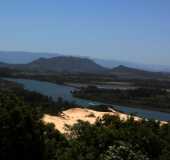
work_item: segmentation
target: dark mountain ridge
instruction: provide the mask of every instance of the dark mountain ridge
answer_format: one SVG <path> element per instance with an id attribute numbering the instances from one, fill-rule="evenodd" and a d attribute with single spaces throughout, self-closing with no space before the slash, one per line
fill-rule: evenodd
<path id="1" fill-rule="evenodd" d="M 7 68 L 15 70 L 22 71 L 23 73 L 27 72 L 49 74 L 65 73 L 74 74 L 80 73 L 95 74 L 99 74 L 117 77 L 119 79 L 154 79 L 169 78 L 170 76 L 168 73 L 158 72 L 154 72 L 142 70 L 121 65 L 118 66 L 112 69 L 110 69 L 103 67 L 92 60 L 88 58 L 84 58 L 69 56 L 56 56 L 58 57 L 48 58 L 40 58 L 26 64 L 14 64 L 0 63 L 0 67 Z"/>
<path id="2" fill-rule="evenodd" d="M 120 65 L 126 66 L 130 68 L 134 68 L 138 69 L 143 70 L 154 72 L 169 72 L 170 74 L 170 67 L 169 65 L 153 64 L 146 64 L 134 62 L 128 61 L 115 60 L 111 59 L 112 60 L 99 59 L 95 58 L 97 59 L 94 59 L 96 63 L 107 68 L 110 68 L 111 69 Z"/>
<path id="3" fill-rule="evenodd" d="M 77 73 L 103 73 L 106 71 L 108 71 L 109 70 L 97 64 L 93 61 L 87 58 L 83 58 L 68 56 L 58 56 L 60 57 L 48 58 L 40 58 L 28 64 L 28 67 L 31 69 L 39 70 L 55 72 L 60 72 Z"/>

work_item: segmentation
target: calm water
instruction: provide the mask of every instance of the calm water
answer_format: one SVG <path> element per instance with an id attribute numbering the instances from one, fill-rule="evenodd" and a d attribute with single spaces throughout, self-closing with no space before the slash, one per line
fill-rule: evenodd
<path id="1" fill-rule="evenodd" d="M 59 99 L 58 98 L 58 97 L 62 97 L 65 100 L 70 101 L 83 106 L 88 106 L 92 104 L 96 104 L 96 105 L 100 104 L 104 104 L 102 103 L 88 100 L 84 100 L 77 98 L 73 97 L 71 93 L 75 88 L 63 85 L 60 85 L 52 83 L 39 81 L 35 80 L 17 79 L 5 78 L 5 79 L 16 82 L 23 85 L 25 89 L 32 91 L 35 91 L 40 93 L 51 97 L 55 100 Z M 150 111 L 143 109 L 137 109 L 124 106 L 116 106 L 118 107 L 113 106 L 117 109 L 126 113 L 134 113 L 139 116 L 147 118 L 157 119 L 162 120 L 170 120 L 170 114 L 168 113 L 164 113 L 156 111 Z"/>

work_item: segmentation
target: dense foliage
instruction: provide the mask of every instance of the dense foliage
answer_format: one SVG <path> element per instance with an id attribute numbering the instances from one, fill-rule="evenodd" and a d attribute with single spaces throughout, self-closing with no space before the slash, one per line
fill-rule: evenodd
<path id="1" fill-rule="evenodd" d="M 136 107 L 140 106 L 139 107 L 156 109 L 162 111 L 170 111 L 170 93 L 164 89 L 152 88 L 144 88 L 128 89 L 124 90 L 116 89 L 100 89 L 94 86 L 88 86 L 90 87 L 82 88 L 73 92 L 74 96 L 82 98 L 100 101 L 104 102 L 111 103 L 123 104 L 132 106 Z"/>
<path id="2" fill-rule="evenodd" d="M 133 149 L 133 147 L 129 144 L 127 145 L 123 143 L 123 144 L 116 146 L 118 145 L 110 146 L 108 150 L 104 155 L 103 158 L 105 160 L 123 160 L 121 159 L 130 160 L 149 160 L 149 158 L 140 151 L 135 152 Z"/>
<path id="3" fill-rule="evenodd" d="M 19 98 L 15 95 L 11 93 L 7 92 L 2 92 L 4 93 L 0 93 L 0 159 L 2 160 L 23 159 L 21 160 L 40 159 L 53 159 L 54 156 L 50 149 L 53 145 L 55 152 L 55 154 L 59 153 L 57 149 L 61 146 L 64 147 L 67 143 L 65 139 L 59 132 L 55 131 L 52 125 L 45 126 L 41 121 L 42 114 L 37 108 L 33 108 L 27 104 L 26 104 Z"/>

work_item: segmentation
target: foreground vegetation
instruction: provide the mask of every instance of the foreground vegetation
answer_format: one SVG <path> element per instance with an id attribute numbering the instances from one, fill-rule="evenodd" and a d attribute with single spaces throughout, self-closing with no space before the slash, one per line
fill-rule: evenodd
<path id="1" fill-rule="evenodd" d="M 98 119 L 95 124 L 92 125 L 87 122 L 83 122 L 81 121 L 71 127 L 67 127 L 68 131 L 69 131 L 67 135 L 63 135 L 56 130 L 52 124 L 45 125 L 41 120 L 44 113 L 49 111 L 43 108 L 54 106 L 54 105 L 59 108 L 65 107 L 66 103 L 56 103 L 49 99 L 35 93 L 30 94 L 30 92 L 23 91 L 21 95 L 17 90 L 16 92 L 16 87 L 20 87 L 5 81 L 0 82 L 1 86 L 0 93 L 0 160 L 9 160 L 13 159 L 22 160 L 66 160 L 140 160 L 170 160 L 170 126 L 166 125 L 160 126 L 159 122 L 147 121 L 136 122 L 131 118 L 125 122 L 121 121 L 118 117 L 109 116 L 105 116 L 101 119 Z"/>

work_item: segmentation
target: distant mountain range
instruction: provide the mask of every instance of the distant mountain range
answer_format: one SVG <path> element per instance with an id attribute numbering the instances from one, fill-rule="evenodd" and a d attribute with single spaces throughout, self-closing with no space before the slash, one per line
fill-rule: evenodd
<path id="1" fill-rule="evenodd" d="M 94 61 L 87 58 L 74 57 L 70 56 L 71 57 L 61 56 L 57 56 L 59 57 L 49 58 L 40 58 L 29 63 L 25 64 L 16 64 L 0 63 L 0 67 L 3 67 L 13 69 L 17 69 L 21 71 L 28 71 L 42 73 L 82 73 L 86 73 L 101 74 L 108 73 L 109 69 L 103 67 L 95 63 Z"/>
<path id="2" fill-rule="evenodd" d="M 7 71 L 8 73 L 10 68 L 10 73 L 14 72 L 19 71 L 26 74 L 29 72 L 39 74 L 58 74 L 62 73 L 71 74 L 78 74 L 82 73 L 91 74 L 101 74 L 102 77 L 103 75 L 116 77 L 120 79 L 151 79 L 156 78 L 154 79 L 168 78 L 170 75 L 160 72 L 156 72 L 146 71 L 138 69 L 128 67 L 121 65 L 116 67 L 112 69 L 106 68 L 96 63 L 92 60 L 87 58 L 74 57 L 70 56 L 57 56 L 59 57 L 47 58 L 40 58 L 29 63 L 25 64 L 16 64 L 0 63 L 0 67 L 2 73 L 5 73 L 3 71 Z"/>
<path id="3" fill-rule="evenodd" d="M 39 53 L 31 52 L 13 51 L 0 51 L 0 62 L 3 62 L 13 64 L 25 64 L 30 63 L 35 60 L 39 58 L 50 58 L 60 56 L 62 56 L 62 54 L 54 53 Z M 131 68 L 135 68 L 143 70 L 153 71 L 158 72 L 170 72 L 170 66 L 164 65 L 154 65 L 142 64 L 130 62 L 114 60 L 108 60 L 98 59 L 94 58 L 93 60 L 98 64 L 106 68 L 114 68 L 120 65 L 126 66 Z"/>
<path id="4" fill-rule="evenodd" d="M 138 69 L 151 71 L 158 72 L 170 72 L 170 64 L 169 66 L 167 65 L 150 64 L 145 64 L 130 62 L 125 61 L 113 60 L 108 60 L 98 59 L 94 59 L 96 63 L 108 68 L 112 68 L 116 67 L 120 65 L 126 66 L 132 68 L 136 68 Z"/>
<path id="5" fill-rule="evenodd" d="M 146 79 L 150 78 L 155 79 L 168 78 L 170 77 L 170 73 L 162 72 L 158 72 L 148 71 L 141 69 L 136 68 L 123 65 L 118 65 L 118 63 L 112 68 L 106 67 L 106 65 L 102 64 L 101 64 L 103 61 L 95 60 L 94 60 L 87 58 L 68 56 L 62 56 L 58 54 L 54 54 L 38 53 L 36 54 L 28 52 L 0 52 L 0 57 L 3 59 L 0 59 L 0 64 L 1 70 L 2 72 L 3 68 L 11 69 L 11 72 L 16 70 L 21 71 L 24 73 L 32 72 L 33 73 L 53 74 L 60 73 L 78 74 L 76 73 L 96 74 L 108 75 L 123 79 Z M 103 63 L 107 63 L 107 61 L 106 61 Z M 55 57 L 53 56 L 56 55 Z M 44 58 L 39 58 L 42 57 Z M 20 63 L 22 62 L 23 64 Z"/>

